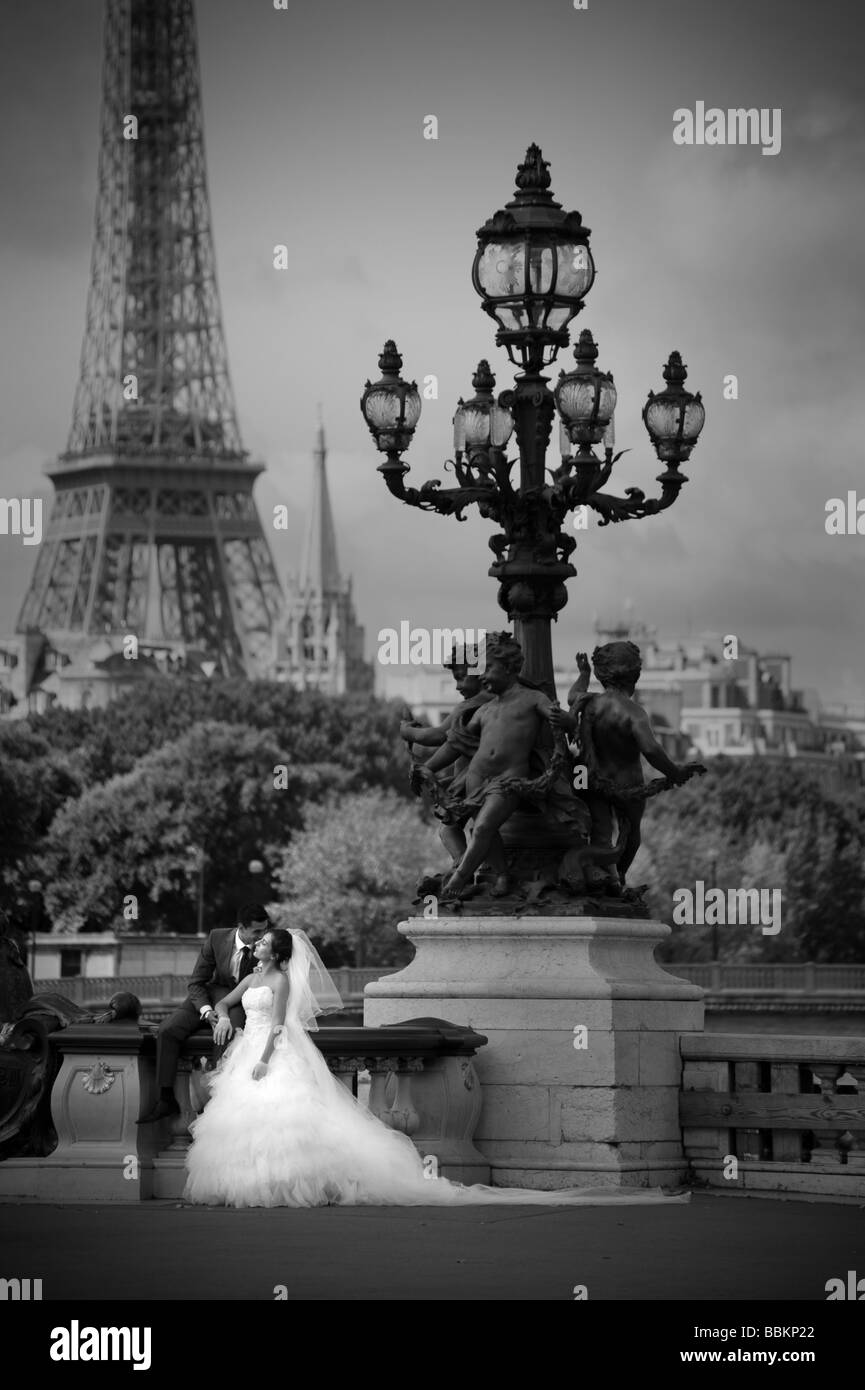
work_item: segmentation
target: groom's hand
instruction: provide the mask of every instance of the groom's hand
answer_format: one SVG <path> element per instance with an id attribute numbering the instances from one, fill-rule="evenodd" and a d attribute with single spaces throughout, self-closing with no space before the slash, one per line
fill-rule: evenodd
<path id="1" fill-rule="evenodd" d="M 222 1017 L 214 1028 L 214 1040 L 217 1046 L 221 1046 L 229 1041 L 234 1030 L 228 1018 Z"/>

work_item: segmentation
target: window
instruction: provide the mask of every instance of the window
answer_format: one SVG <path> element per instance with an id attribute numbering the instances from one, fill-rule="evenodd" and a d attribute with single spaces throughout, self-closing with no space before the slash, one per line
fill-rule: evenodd
<path id="1" fill-rule="evenodd" d="M 60 949 L 60 978 L 68 978 L 81 976 L 82 972 L 83 951 L 79 949 Z"/>

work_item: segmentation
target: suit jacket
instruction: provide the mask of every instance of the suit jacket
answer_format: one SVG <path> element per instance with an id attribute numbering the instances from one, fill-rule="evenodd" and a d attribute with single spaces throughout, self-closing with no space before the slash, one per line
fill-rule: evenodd
<path id="1" fill-rule="evenodd" d="M 236 927 L 213 929 L 202 948 L 193 970 L 188 987 L 188 999 L 198 1011 L 206 1005 L 214 1005 L 234 988 L 237 982 L 231 971 L 231 963 L 235 948 Z"/>

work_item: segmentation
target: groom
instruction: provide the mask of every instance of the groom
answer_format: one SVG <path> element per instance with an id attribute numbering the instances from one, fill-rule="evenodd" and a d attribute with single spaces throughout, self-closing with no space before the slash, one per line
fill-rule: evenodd
<path id="1" fill-rule="evenodd" d="M 246 905 L 239 910 L 236 927 L 212 929 L 200 953 L 189 982 L 187 998 L 178 1010 L 162 1022 L 158 1030 L 156 1067 L 159 1098 L 149 1113 L 139 1120 L 139 1124 L 151 1123 L 179 1113 L 174 1087 L 180 1049 L 183 1042 L 206 1023 L 211 1025 L 215 1042 L 221 1047 L 226 1044 L 235 1028 L 242 1028 L 244 1020 L 242 1005 L 230 1010 L 230 1021 L 219 1020 L 214 1006 L 254 969 L 255 961 L 251 949 L 271 926 L 267 912 L 260 905 Z"/>

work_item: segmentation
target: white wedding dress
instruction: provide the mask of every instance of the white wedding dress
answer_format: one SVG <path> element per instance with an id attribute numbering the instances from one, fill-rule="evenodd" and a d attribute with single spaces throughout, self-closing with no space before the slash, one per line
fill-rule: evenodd
<path id="1" fill-rule="evenodd" d="M 581 1205 L 648 1203 L 688 1200 L 688 1194 L 668 1196 L 659 1189 L 568 1189 L 554 1192 L 460 1184 L 425 1174 L 423 1161 L 410 1139 L 373 1116 L 330 1072 L 326 1062 L 289 1006 L 281 1036 L 277 1038 L 266 1075 L 256 1082 L 251 1069 L 260 1059 L 271 1026 L 272 992 L 268 985 L 249 986 L 241 999 L 246 1013 L 246 1028 L 234 1038 L 212 1076 L 208 1104 L 191 1126 L 193 1140 L 186 1159 L 188 1177 L 183 1197 L 191 1203 L 237 1207 L 311 1207 L 329 1204 L 416 1205 L 510 1204 Z"/>

